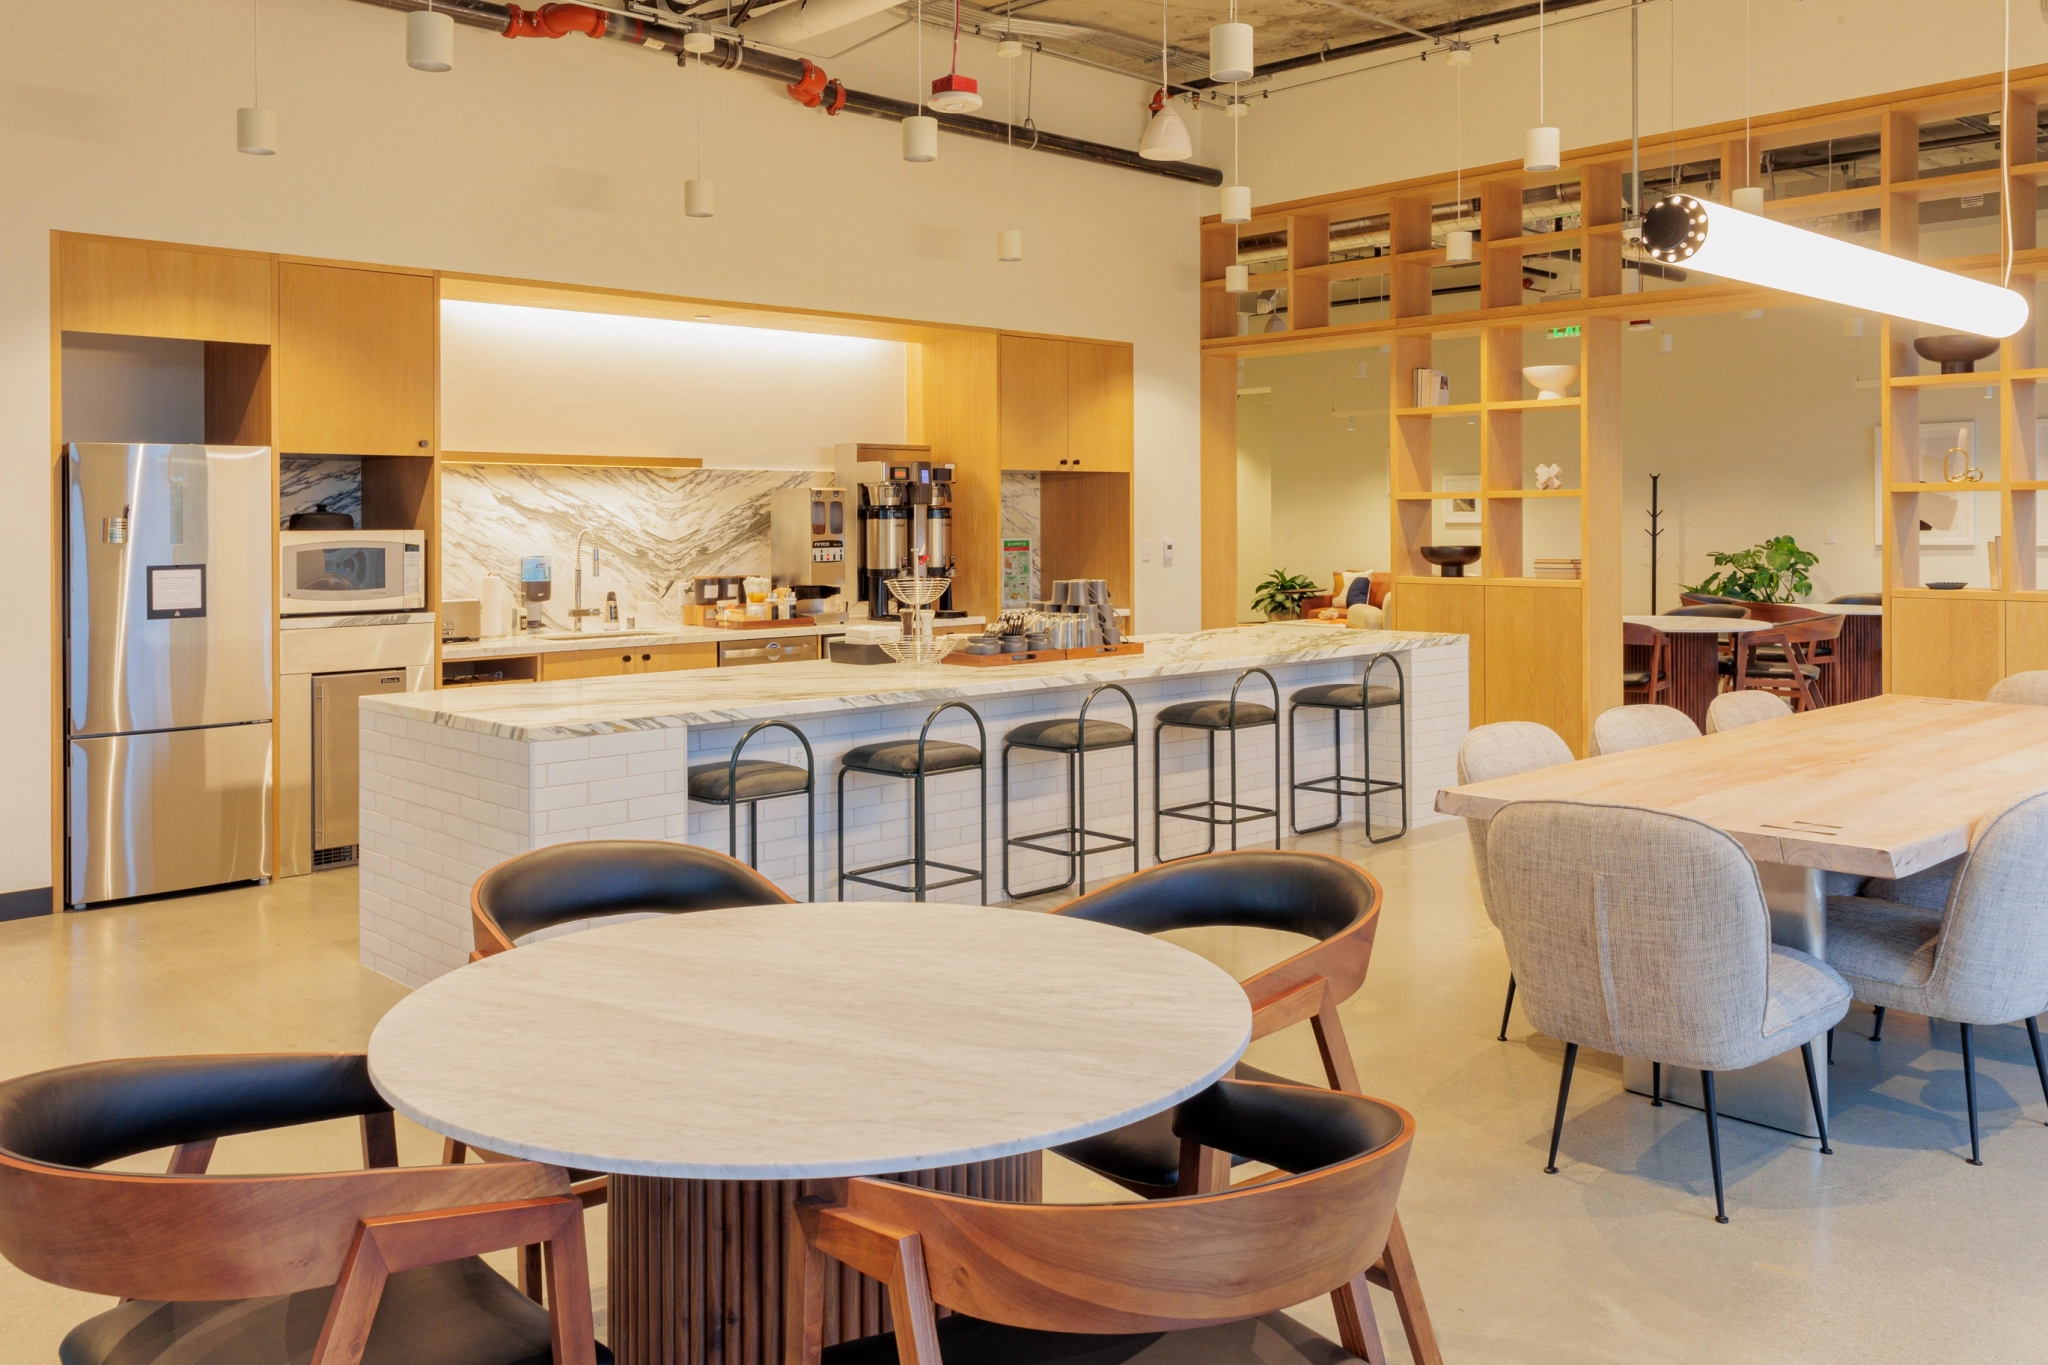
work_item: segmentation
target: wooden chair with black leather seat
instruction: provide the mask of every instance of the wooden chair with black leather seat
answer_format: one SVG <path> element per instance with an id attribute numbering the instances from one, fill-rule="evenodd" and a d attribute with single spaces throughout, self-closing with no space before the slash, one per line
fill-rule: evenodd
<path id="1" fill-rule="evenodd" d="M 1660 696 L 1670 691 L 1670 680 L 1666 634 L 1652 627 L 1630 622 L 1623 622 L 1623 643 L 1625 647 L 1645 648 L 1649 651 L 1644 670 L 1625 670 L 1623 676 L 1625 701 L 1656 704 Z"/>
<path id="2" fill-rule="evenodd" d="M 1283 1174 L 1233 1189 L 1133 1204 L 1004 1204 L 944 1194 L 890 1181 L 854 1177 L 795 1206 L 788 1238 L 787 1365 L 1161 1365 L 1317 1365 L 1386 1359 L 1367 1287 L 1398 1236 L 1395 1209 L 1415 1126 L 1407 1112 L 1376 1099 L 1291 1085 L 1223 1081 L 1175 1109 L 1172 1128 L 1189 1147 L 1221 1149 L 1270 1164 Z M 886 1282 L 895 1331 L 821 1349 L 829 1258 Z M 1333 1298 L 1343 1350 L 1282 1311 L 1325 1292 Z"/>
<path id="3" fill-rule="evenodd" d="M 609 1365 L 611 1354 L 594 1342 L 581 1204 L 561 1168 L 519 1160 L 481 1166 L 398 1168 L 391 1110 L 374 1089 L 360 1053 L 130 1058 L 71 1066 L 0 1082 L 0 1254 L 35 1279 L 122 1301 L 70 1331 L 58 1353 L 65 1365 L 358 1365 Z M 349 1117 L 362 1119 L 367 1170 L 208 1177 L 213 1144 L 222 1137 Z M 479 1259 L 480 1254 L 529 1243 L 544 1247 L 553 1309 L 542 1309 Z M 164 1175 L 98 1171 L 95 1166 L 167 1146 L 174 1151 Z"/>
<path id="4" fill-rule="evenodd" d="M 1838 662 L 1834 649 L 1846 618 L 1838 614 L 1783 622 L 1768 630 L 1737 635 L 1731 667 L 1733 691 L 1762 690 L 1781 696 L 1800 712 L 1818 708 L 1821 704 L 1819 685 L 1822 669 Z"/>

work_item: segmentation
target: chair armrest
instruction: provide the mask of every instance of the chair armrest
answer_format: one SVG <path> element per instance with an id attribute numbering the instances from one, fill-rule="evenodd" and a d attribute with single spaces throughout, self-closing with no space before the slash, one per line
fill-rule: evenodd
<path id="1" fill-rule="evenodd" d="M 812 1196 L 799 1199 L 790 1214 L 785 1290 L 785 1365 L 818 1365 L 823 1347 L 825 1260 L 828 1256 L 886 1285 L 901 1365 L 942 1365 L 936 1330 L 936 1312 L 929 1285 L 921 1237 L 914 1231 L 885 1224 L 850 1211 L 843 1205 Z"/>

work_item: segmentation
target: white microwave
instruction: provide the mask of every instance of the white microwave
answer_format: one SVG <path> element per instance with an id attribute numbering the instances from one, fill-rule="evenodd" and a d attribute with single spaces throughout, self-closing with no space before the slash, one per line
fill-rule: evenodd
<path id="1" fill-rule="evenodd" d="M 284 615 L 423 610 L 425 606 L 424 579 L 424 533 L 417 530 L 389 531 L 285 531 L 280 532 L 281 611 Z"/>

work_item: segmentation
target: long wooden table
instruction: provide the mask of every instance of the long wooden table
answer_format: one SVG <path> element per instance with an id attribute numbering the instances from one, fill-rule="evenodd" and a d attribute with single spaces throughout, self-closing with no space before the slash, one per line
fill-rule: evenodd
<path id="1" fill-rule="evenodd" d="M 2048 784 L 2048 708 L 1887 695 L 1750 725 L 1735 730 L 1443 790 L 1435 806 L 1445 814 L 1484 819 L 1515 801 L 1556 799 L 1640 806 L 1689 816 L 1729 832 L 1756 858 L 1771 912 L 1774 941 L 1822 957 L 1825 951 L 1826 871 L 1899 878 L 1965 853 L 1977 821 L 2014 793 Z M 1796 1053 L 1717 1080 L 1728 1114 L 1813 1136 L 1802 1067 Z M 1697 1077 L 1665 1068 L 1668 1097 L 1697 1104 Z M 1650 1059 L 1630 1060 L 1624 1072 L 1631 1089 L 1648 1089 Z"/>

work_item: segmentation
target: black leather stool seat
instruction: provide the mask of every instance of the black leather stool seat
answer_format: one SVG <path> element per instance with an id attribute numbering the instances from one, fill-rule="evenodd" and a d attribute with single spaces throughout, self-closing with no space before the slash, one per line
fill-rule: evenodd
<path id="1" fill-rule="evenodd" d="M 1356 1365 L 1358 1358 L 1284 1313 L 1184 1331 L 1133 1335 L 1094 1335 L 1040 1331 L 995 1324 L 955 1313 L 937 1321 L 937 1336 L 944 1359 L 975 1365 Z M 822 1354 L 823 1365 L 898 1365 L 898 1350 L 892 1333 L 827 1347 Z"/>
<path id="2" fill-rule="evenodd" d="M 1623 673 L 1624 686 L 1628 688 L 1647 688 L 1650 684 L 1651 678 L 1648 670 L 1628 670 Z"/>
<path id="3" fill-rule="evenodd" d="M 1170 1191 L 1177 1188 L 1179 1177 L 1180 1141 L 1173 1131 L 1174 1110 L 1170 1108 L 1148 1118 L 1053 1149 L 1059 1155 L 1097 1173 L 1135 1184 Z M 1241 1064 L 1233 1074 L 1236 1079 L 1291 1085 L 1300 1083 Z M 1243 1164 L 1249 1159 L 1233 1153 L 1232 1166 Z"/>
<path id="4" fill-rule="evenodd" d="M 476 1257 L 396 1273 L 389 1278 L 373 1320 L 363 1360 L 370 1365 L 551 1365 L 548 1312 Z M 59 1365 L 145 1365 L 166 1360 L 182 1365 L 291 1365 L 311 1358 L 334 1290 L 327 1287 L 286 1295 L 235 1301 L 190 1303 L 126 1302 L 75 1327 L 59 1346 Z M 613 1356 L 602 1343 L 596 1347 L 599 1365 L 609 1365 Z"/>
<path id="5" fill-rule="evenodd" d="M 1193 701 L 1171 704 L 1156 712 L 1156 724 L 1215 730 L 1230 730 L 1230 704 L 1227 700 Z M 1275 712 L 1270 706 L 1240 701 L 1235 708 L 1235 728 L 1252 728 L 1275 723 Z"/>
<path id="6" fill-rule="evenodd" d="M 737 766 L 737 783 L 732 782 L 733 766 L 729 761 L 692 765 L 688 770 L 688 796 L 699 801 L 724 803 L 736 800 L 741 802 L 799 793 L 805 789 L 810 775 L 800 766 L 765 760 L 742 760 Z"/>
<path id="7" fill-rule="evenodd" d="M 1013 728 L 1004 736 L 1006 745 L 1071 753 L 1078 748 L 1080 725 L 1079 719 L 1052 718 L 1024 723 Z M 1086 748 L 1090 751 L 1128 746 L 1135 743 L 1135 734 L 1129 726 L 1104 720 L 1091 719 L 1088 723 Z"/>
<path id="8" fill-rule="evenodd" d="M 1339 709 L 1363 709 L 1397 705 L 1401 700 L 1401 693 L 1398 687 L 1376 684 L 1367 688 L 1364 684 L 1331 684 L 1306 687 L 1295 692 L 1291 698 L 1292 704 Z"/>
<path id="9" fill-rule="evenodd" d="M 918 769 L 919 741 L 911 739 L 884 741 L 858 746 L 846 752 L 842 759 L 842 767 L 846 769 L 889 776 L 912 776 Z M 981 762 L 981 751 L 973 746 L 955 742 L 931 741 L 924 745 L 925 770 L 928 774 L 976 768 Z"/>

